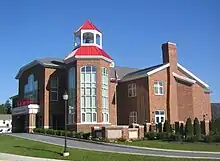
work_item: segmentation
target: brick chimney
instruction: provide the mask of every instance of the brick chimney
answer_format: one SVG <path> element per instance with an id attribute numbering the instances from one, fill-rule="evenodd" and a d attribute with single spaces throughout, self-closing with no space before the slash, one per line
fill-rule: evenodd
<path id="1" fill-rule="evenodd" d="M 177 84 L 175 79 L 172 73 L 174 72 L 177 73 L 177 56 L 176 45 L 175 43 L 167 42 L 163 44 L 162 44 L 163 62 L 165 64 L 169 63 L 170 65 L 167 69 L 167 117 L 169 118 L 167 118 L 172 124 L 176 121 L 179 121 L 178 112 L 177 92 Z"/>

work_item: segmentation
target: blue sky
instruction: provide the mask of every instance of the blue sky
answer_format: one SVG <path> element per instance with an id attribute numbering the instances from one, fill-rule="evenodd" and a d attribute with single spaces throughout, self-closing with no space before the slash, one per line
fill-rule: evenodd
<path id="1" fill-rule="evenodd" d="M 213 91 L 211 98 L 213 102 L 220 102 L 220 88 L 219 84 L 220 76 L 220 54 L 219 50 L 220 44 L 220 1 L 216 0 L 208 1 L 209 0 L 161 1 L 157 0 L 153 1 L 142 0 L 128 1 L 105 1 L 101 0 L 97 1 L 92 1 L 86 0 L 82 1 L 64 0 L 66 1 L 49 0 L 45 1 L 41 0 L 37 1 L 22 0 L 18 1 L 0 1 L 0 57 L 1 61 L 0 68 L 0 73 L 1 77 L 0 84 L 0 103 L 4 102 L 11 96 L 17 94 L 18 83 L 14 78 L 20 67 L 29 62 L 37 58 L 52 57 L 64 58 L 73 48 L 73 33 L 85 20 L 90 19 L 103 33 L 103 46 L 106 52 L 114 58 L 116 65 L 142 68 L 161 63 L 162 62 L 161 49 L 161 44 L 169 40 L 170 41 L 177 43 L 178 53 L 178 61 L 202 80 L 209 84 Z"/>

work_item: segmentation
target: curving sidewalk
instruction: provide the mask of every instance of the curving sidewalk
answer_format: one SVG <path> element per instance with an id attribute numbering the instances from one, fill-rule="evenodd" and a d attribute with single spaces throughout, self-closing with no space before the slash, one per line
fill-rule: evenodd
<path id="1" fill-rule="evenodd" d="M 62 161 L 64 160 L 59 160 L 51 159 L 41 158 L 33 157 L 23 156 L 11 154 L 4 153 L 0 153 L 0 161 Z"/>
<path id="2" fill-rule="evenodd" d="M 187 158 L 208 159 L 219 159 L 220 161 L 220 152 L 212 152 L 192 151 L 188 151 L 160 149 L 141 147 L 131 146 L 114 144 L 108 143 L 99 143 L 82 141 L 78 141 L 75 139 L 68 139 L 68 147 L 73 148 L 103 152 L 109 152 L 125 154 L 143 155 L 152 156 L 168 157 L 177 158 Z M 18 134 L 8 134 L 10 135 L 22 138 L 40 142 L 63 146 L 64 142 L 64 139 L 59 137 L 53 137 L 49 136 L 32 134 L 24 133 L 20 133 Z"/>

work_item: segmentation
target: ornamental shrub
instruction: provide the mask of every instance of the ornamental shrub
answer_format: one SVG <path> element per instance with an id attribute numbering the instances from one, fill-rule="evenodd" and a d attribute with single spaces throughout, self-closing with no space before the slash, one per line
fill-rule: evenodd
<path id="1" fill-rule="evenodd" d="M 182 137 L 185 135 L 184 124 L 182 123 L 181 122 L 179 132 Z"/>
<path id="2" fill-rule="evenodd" d="M 164 127 L 163 128 L 163 132 L 171 133 L 171 128 L 170 124 L 168 120 L 165 120 Z"/>
<path id="3" fill-rule="evenodd" d="M 157 125 L 159 132 L 162 132 L 162 123 L 158 123 Z"/>
<path id="4" fill-rule="evenodd" d="M 214 139 L 215 138 L 211 135 L 206 135 L 208 136 L 204 136 L 203 140 L 204 138 L 204 142 L 209 143 L 211 143 Z"/>
<path id="5" fill-rule="evenodd" d="M 157 138 L 157 133 L 153 132 L 147 132 L 146 134 L 145 132 L 145 137 L 149 140 L 156 140 Z"/>
<path id="6" fill-rule="evenodd" d="M 193 124 L 194 128 L 194 134 L 196 137 L 197 141 L 201 139 L 201 130 L 198 118 L 195 118 L 194 121 L 194 126 Z"/>
<path id="7" fill-rule="evenodd" d="M 205 121 L 200 121 L 201 133 L 202 135 L 206 135 L 205 126 Z"/>
<path id="8" fill-rule="evenodd" d="M 179 122 L 175 122 L 175 134 L 179 134 L 180 132 Z"/>
<path id="9" fill-rule="evenodd" d="M 89 133 L 84 133 L 83 135 L 83 139 L 90 139 L 91 135 L 90 131 Z"/>
<path id="10" fill-rule="evenodd" d="M 185 131 L 186 137 L 189 137 L 193 136 L 193 128 L 191 118 L 188 118 L 186 122 Z"/>

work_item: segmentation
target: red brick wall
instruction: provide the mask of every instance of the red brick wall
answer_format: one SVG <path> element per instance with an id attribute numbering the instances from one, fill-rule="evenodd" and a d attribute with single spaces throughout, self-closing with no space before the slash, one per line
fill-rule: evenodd
<path id="1" fill-rule="evenodd" d="M 117 98 L 116 93 L 116 83 L 112 82 L 110 82 L 109 89 L 109 119 L 112 125 L 117 125 L 117 100 L 116 96 Z"/>
<path id="2" fill-rule="evenodd" d="M 191 117 L 191 119 L 194 115 L 193 107 L 192 92 L 192 85 L 184 83 L 185 82 L 177 81 L 177 91 L 178 107 L 179 121 L 183 121 L 185 122 L 188 117 Z"/>
<path id="3" fill-rule="evenodd" d="M 151 75 L 148 77 L 149 83 L 149 98 L 150 116 L 150 120 L 147 122 L 155 122 L 155 118 L 154 111 L 157 110 L 165 110 L 166 118 L 164 119 L 169 119 L 167 113 L 168 113 L 167 108 L 168 95 L 167 91 L 169 90 L 167 82 L 167 69 L 165 69 L 161 71 Z M 157 81 L 163 81 L 164 83 L 164 91 L 165 91 L 164 95 L 155 95 L 154 92 L 154 82 Z"/>
<path id="4" fill-rule="evenodd" d="M 193 119 L 196 117 L 201 120 L 203 119 L 203 115 L 205 115 L 205 119 L 208 120 L 212 119 L 211 118 L 211 109 L 210 94 L 205 93 L 204 91 L 204 87 L 197 83 L 193 84 L 191 88 L 192 92 L 192 99 L 193 109 L 190 111 L 194 111 L 193 112 L 192 120 Z M 179 69 L 177 73 L 183 76 L 188 77 L 186 73 L 185 73 Z M 187 101 L 186 99 L 183 101 Z M 189 77 L 189 78 L 193 79 L 190 77 Z"/>
<path id="5" fill-rule="evenodd" d="M 194 84 L 193 87 L 193 101 L 194 113 L 194 117 L 196 117 L 200 120 L 204 119 L 203 118 L 203 115 L 205 115 L 205 119 L 208 120 L 212 119 L 211 118 L 211 110 L 210 95 L 205 93 L 203 88 L 197 84 Z"/>
<path id="6" fill-rule="evenodd" d="M 138 79 L 125 82 L 119 82 L 118 86 L 117 87 L 117 104 L 118 124 L 121 125 L 128 125 L 129 123 L 129 118 L 130 112 L 135 111 L 137 112 L 137 123 L 140 124 L 144 124 L 146 120 L 149 120 L 149 112 L 148 89 L 148 82 L 147 77 L 143 78 L 140 78 Z M 130 84 L 131 83 L 136 83 L 136 97 L 128 97 L 128 84 Z"/>

